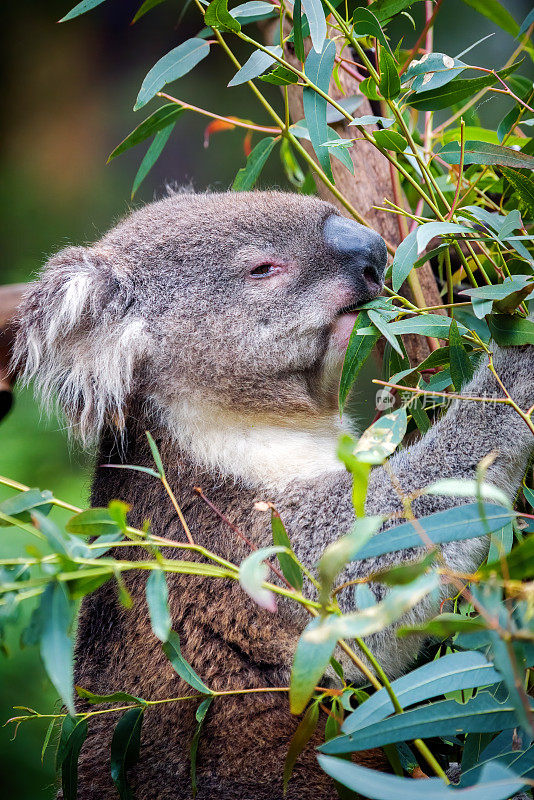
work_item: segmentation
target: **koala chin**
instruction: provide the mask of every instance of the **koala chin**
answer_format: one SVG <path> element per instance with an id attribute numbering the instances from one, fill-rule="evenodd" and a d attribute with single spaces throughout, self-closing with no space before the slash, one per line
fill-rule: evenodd
<path id="1" fill-rule="evenodd" d="M 22 302 L 15 357 L 26 381 L 32 379 L 47 403 L 57 397 L 74 435 L 98 448 L 96 463 L 153 465 L 144 431 L 150 430 L 159 447 L 169 481 L 197 543 L 238 564 L 251 551 L 193 490 L 197 486 L 226 517 L 260 547 L 272 543 L 268 516 L 254 509 L 256 500 L 272 500 L 282 516 L 299 559 L 313 567 L 325 547 L 352 528 L 351 479 L 334 455 L 340 428 L 336 397 L 343 356 L 358 305 L 380 294 L 387 254 L 380 235 L 340 216 L 333 206 L 314 198 L 275 192 L 175 194 L 132 213 L 91 247 L 68 247 L 52 257 Z M 186 657 L 207 684 L 217 690 L 287 685 L 296 641 L 306 621 L 296 604 L 280 604 L 277 615 L 258 608 L 234 582 L 169 573 L 170 611 Z M 482 457 L 495 453 L 486 478 L 514 498 L 533 450 L 534 437 L 516 413 L 503 403 L 454 403 L 426 435 L 370 474 L 367 513 L 394 516 L 384 527 L 403 521 L 401 494 L 412 493 L 443 477 L 472 478 Z M 283 692 L 215 699 L 207 717 L 198 751 L 198 800 L 282 800 L 282 769 L 289 741 L 297 725 Z M 190 689 L 175 673 L 152 633 L 145 604 L 142 572 L 126 577 L 135 608 L 121 608 L 111 581 L 83 601 L 78 632 L 75 682 L 99 694 L 121 689 L 149 700 L 188 694 Z M 191 799 L 188 747 L 196 726 L 194 702 L 152 706 L 144 717 L 140 760 L 129 776 L 138 800 Z M 102 507 L 116 497 L 130 504 L 129 523 L 139 527 L 149 518 L 153 532 L 181 541 L 184 534 L 163 486 L 145 473 L 96 467 L 90 503 Z M 111 800 L 116 794 L 110 778 L 109 749 L 114 720 L 103 714 L 92 719 L 89 737 L 80 754 L 79 800 Z M 534 347 L 494 352 L 495 367 L 517 403 L 525 409 L 534 403 Z M 289 800 L 332 800 L 338 795 L 330 779 L 318 768 L 312 747 L 298 761 L 286 795 Z M 417 653 L 412 640 L 397 639 L 394 626 L 367 639 L 368 645 L 392 678 L 409 668 Z M 443 555 L 452 568 L 470 573 L 484 557 L 486 542 L 473 540 L 442 545 Z M 418 555 L 413 550 L 348 565 L 342 578 L 348 581 Z M 499 397 L 502 391 L 484 363 L 464 393 Z M 420 517 L 465 501 L 458 498 L 419 496 L 412 507 Z M 421 623 L 438 612 L 440 598 L 428 597 L 400 621 Z M 386 768 L 380 751 L 359 754 L 360 763 Z M 354 610 L 354 594 L 347 590 L 338 596 L 343 610 Z M 379 600 L 387 590 L 376 583 L 371 588 Z M 361 683 L 360 674 L 348 672 L 349 679 Z M 135 547 L 127 558 L 142 558 Z"/>

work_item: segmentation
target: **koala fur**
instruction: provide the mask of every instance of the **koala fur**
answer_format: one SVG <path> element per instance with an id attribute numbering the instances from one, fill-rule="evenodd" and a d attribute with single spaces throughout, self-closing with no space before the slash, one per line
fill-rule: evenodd
<path id="1" fill-rule="evenodd" d="M 345 261 L 324 244 L 324 225 L 338 211 L 318 199 L 275 192 L 212 194 L 177 194 L 133 212 L 92 247 L 70 247 L 52 257 L 22 303 L 15 357 L 47 399 L 57 396 L 75 433 L 86 443 L 98 442 L 97 463 L 153 465 L 144 431 L 150 430 L 159 446 L 168 478 L 196 542 L 238 564 L 250 551 L 194 492 L 195 485 L 259 547 L 272 543 L 268 515 L 254 509 L 256 500 L 272 500 L 283 518 L 299 559 L 313 566 L 326 546 L 352 527 L 351 479 L 335 456 L 340 426 L 336 397 L 345 341 L 355 318 L 346 309 L 375 295 L 378 288 L 366 277 L 347 270 Z M 275 615 L 257 607 L 235 582 L 169 574 L 170 609 L 185 657 L 213 689 L 288 685 L 292 653 L 307 616 L 295 604 L 281 603 Z M 402 522 L 403 507 L 398 491 L 409 493 L 443 477 L 471 478 L 484 455 L 497 453 L 486 478 L 514 497 L 533 449 L 534 440 L 528 428 L 507 405 L 456 402 L 420 441 L 372 471 L 367 502 L 369 514 L 397 514 L 385 527 Z M 282 800 L 282 770 L 288 743 L 299 721 L 290 716 L 286 695 L 273 693 L 215 699 L 208 713 L 200 742 L 197 770 L 198 800 Z M 189 694 L 191 689 L 176 675 L 151 631 L 144 596 L 145 577 L 140 571 L 126 576 L 135 608 L 121 608 L 111 580 L 83 602 L 78 633 L 75 682 L 99 694 L 121 689 L 149 700 Z M 191 799 L 188 748 L 195 729 L 195 702 L 185 702 L 148 708 L 143 726 L 140 761 L 129 773 L 135 796 L 143 800 Z M 116 497 L 130 504 L 129 523 L 139 527 L 149 518 L 153 532 L 182 542 L 184 533 L 162 484 L 144 473 L 96 467 L 90 503 L 102 507 Z M 80 754 L 79 797 L 83 800 L 108 800 L 116 796 L 110 777 L 109 746 L 116 715 L 100 715 L 91 720 L 89 737 Z M 525 409 L 534 403 L 534 347 L 495 352 L 495 366 L 516 400 Z M 291 800 L 334 800 L 337 792 L 309 749 L 298 761 L 286 795 Z M 392 628 L 368 638 L 369 646 L 392 678 L 402 673 L 415 658 L 413 640 L 397 639 Z M 485 542 L 474 540 L 443 545 L 443 554 L 452 567 L 474 571 L 485 553 Z M 344 581 L 415 556 L 414 550 L 348 565 Z M 465 394 L 501 396 L 501 391 L 486 365 L 481 365 Z M 420 517 L 465 501 L 447 497 L 420 496 L 412 504 Z M 429 597 L 402 619 L 405 624 L 421 622 L 438 612 L 439 600 Z M 385 264 L 385 250 L 379 238 L 362 228 L 358 234 L 370 257 Z M 360 763 L 384 768 L 383 755 L 373 751 L 359 755 Z M 275 265 L 273 274 L 254 280 L 249 271 L 265 264 Z M 349 589 L 339 596 L 344 611 L 355 608 Z M 136 547 L 126 554 L 124 547 L 116 557 L 143 558 Z M 357 683 L 362 677 L 348 664 L 348 677 Z M 385 588 L 372 587 L 379 599 Z"/>

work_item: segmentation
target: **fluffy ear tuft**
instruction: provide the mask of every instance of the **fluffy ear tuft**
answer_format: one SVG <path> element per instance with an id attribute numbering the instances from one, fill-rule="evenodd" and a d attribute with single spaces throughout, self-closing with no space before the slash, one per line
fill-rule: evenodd
<path id="1" fill-rule="evenodd" d="M 50 259 L 38 280 L 30 286 L 21 303 L 14 351 L 13 366 L 25 384 L 34 378 L 37 389 L 47 405 L 56 397 L 66 414 L 74 431 L 87 443 L 97 438 L 104 424 L 111 421 L 120 428 L 124 425 L 124 405 L 131 388 L 135 368 L 147 346 L 147 337 L 143 320 L 134 314 L 134 288 L 131 276 L 113 267 L 110 255 L 92 248 L 68 247 Z"/>

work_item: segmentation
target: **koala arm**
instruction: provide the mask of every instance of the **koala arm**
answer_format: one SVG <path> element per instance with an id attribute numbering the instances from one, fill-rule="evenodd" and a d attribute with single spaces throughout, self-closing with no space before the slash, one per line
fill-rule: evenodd
<path id="1" fill-rule="evenodd" d="M 502 489 L 512 500 L 518 490 L 530 457 L 534 452 L 534 436 L 525 423 L 511 407 L 501 403 L 465 401 L 454 401 L 447 413 L 415 444 L 392 457 L 384 467 L 374 469 L 370 476 L 366 507 L 367 514 L 389 515 L 403 511 L 401 496 L 417 491 L 442 478 L 474 478 L 478 462 L 492 452 L 496 458 L 487 470 L 486 480 Z M 495 350 L 494 367 L 516 403 L 525 411 L 534 403 L 534 347 Z M 399 639 L 388 629 L 368 638 L 367 643 L 374 654 L 391 675 L 398 675 L 408 666 L 418 648 L 413 638 Z M 449 565 L 459 571 L 471 572 L 477 568 L 487 551 L 488 542 L 483 538 L 443 544 L 442 552 Z M 470 396 L 503 397 L 503 392 L 485 361 L 461 393 Z M 415 551 L 406 551 L 350 564 L 342 578 L 349 580 L 399 562 L 415 555 Z M 453 497 L 422 495 L 410 503 L 415 517 L 422 517 L 468 501 Z M 418 625 L 438 613 L 440 599 L 429 595 L 397 623 Z M 340 601 L 344 612 L 354 610 L 354 596 L 347 591 Z M 377 599 L 381 599 L 387 590 L 376 583 L 372 588 Z M 404 521 L 398 516 L 384 524 L 382 531 Z M 443 596 L 448 596 L 449 590 L 443 586 Z"/>
<path id="2" fill-rule="evenodd" d="M 377 467 L 371 472 L 365 510 L 369 515 L 396 516 L 383 524 L 382 531 L 404 522 L 402 496 L 420 490 L 441 478 L 473 478 L 480 461 L 491 452 L 497 455 L 487 472 L 486 480 L 503 489 L 511 499 L 515 496 L 534 448 L 534 436 L 525 423 L 510 406 L 500 403 L 465 401 L 453 401 L 448 411 L 417 443 L 393 456 L 384 467 Z M 314 487 L 313 496 L 301 494 L 287 515 L 288 529 L 296 534 L 293 539 L 296 552 L 307 564 L 316 563 L 325 545 L 350 529 L 354 519 L 348 475 L 341 473 Z M 495 369 L 517 404 L 527 410 L 534 402 L 534 347 L 495 350 L 494 359 Z M 402 673 L 413 660 L 419 647 L 412 637 L 398 639 L 389 628 L 366 639 L 368 646 L 392 678 Z M 451 567 L 460 571 L 472 571 L 478 567 L 487 551 L 488 542 L 487 537 L 442 545 L 442 553 Z M 376 558 L 351 562 L 338 579 L 339 583 L 363 577 L 384 568 L 417 557 L 420 551 L 411 550 L 385 554 Z M 462 393 L 466 395 L 502 398 L 503 392 L 488 368 L 486 359 Z M 469 501 L 462 498 L 422 495 L 411 502 L 412 510 L 417 518 Z M 419 625 L 439 612 L 440 598 L 428 596 L 397 623 Z M 337 595 L 342 611 L 348 613 L 355 610 L 354 587 L 350 586 Z M 383 598 L 387 590 L 383 585 L 371 584 L 377 601 Z M 361 674 L 351 674 L 350 667 L 346 673 L 354 681 L 361 680 Z M 444 586 L 443 597 L 451 593 Z M 302 507 L 307 508 L 306 519 Z"/>

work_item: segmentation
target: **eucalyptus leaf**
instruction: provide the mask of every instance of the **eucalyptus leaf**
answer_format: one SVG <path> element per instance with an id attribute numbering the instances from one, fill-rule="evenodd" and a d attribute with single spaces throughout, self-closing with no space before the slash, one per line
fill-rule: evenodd
<path id="1" fill-rule="evenodd" d="M 204 17 L 204 23 L 214 29 L 226 31 L 239 32 L 242 27 L 235 17 L 230 14 L 228 8 L 228 0 L 212 0 L 206 10 Z"/>
<path id="2" fill-rule="evenodd" d="M 127 136 L 112 152 L 108 158 L 108 163 L 113 159 L 130 148 L 135 146 L 159 131 L 169 126 L 171 122 L 175 122 L 180 115 L 184 113 L 184 108 L 174 103 L 169 103 L 159 108 L 148 117 Z"/>
<path id="3" fill-rule="evenodd" d="M 248 191 L 252 189 L 256 183 L 275 145 L 277 140 L 272 137 L 264 137 L 253 149 L 247 159 L 246 165 L 237 172 L 232 188 L 233 191 Z"/>
<path id="4" fill-rule="evenodd" d="M 290 742 L 284 765 L 283 778 L 284 795 L 287 791 L 287 787 L 293 771 L 293 768 L 298 757 L 303 751 L 315 732 L 318 723 L 319 715 L 319 706 L 316 701 L 310 705 L 299 724 Z"/>
<path id="5" fill-rule="evenodd" d="M 358 316 L 353 330 L 350 337 L 344 360 L 340 382 L 339 395 L 339 404 L 340 410 L 343 410 L 344 405 L 352 385 L 374 346 L 380 337 L 380 332 L 373 327 L 370 334 L 363 336 L 358 335 L 359 330 L 369 327 L 369 318 L 366 311 L 361 311 Z"/>
<path id="6" fill-rule="evenodd" d="M 403 709 L 441 695 L 451 691 L 489 685 L 501 681 L 501 676 L 480 652 L 472 651 L 465 651 L 445 655 L 437 660 L 424 665 L 393 681 L 391 688 Z M 394 713 L 395 709 L 386 688 L 381 688 L 346 718 L 342 726 L 342 733 L 348 734 L 377 722 Z"/>
<path id="7" fill-rule="evenodd" d="M 272 555 L 287 552 L 285 546 L 269 546 L 254 551 L 244 559 L 240 566 L 239 573 L 239 582 L 244 591 L 261 607 L 266 609 L 272 612 L 276 612 L 276 601 L 274 593 L 262 585 L 268 578 L 268 567 L 263 562 Z"/>
<path id="8" fill-rule="evenodd" d="M 307 86 L 303 90 L 303 104 L 306 123 L 309 133 L 312 146 L 317 156 L 320 165 L 329 179 L 333 180 L 329 151 L 321 147 L 329 138 L 328 127 L 326 118 L 327 106 L 327 101 L 314 90 Z M 333 70 L 336 51 L 335 43 L 331 40 L 326 40 L 320 53 L 314 49 L 310 50 L 305 63 L 305 75 L 326 94 L 329 90 L 330 78 Z M 319 3 L 322 12 L 322 7 L 319 0 L 313 0 Z"/>
<path id="9" fill-rule="evenodd" d="M 152 630 L 155 636 L 163 642 L 167 641 L 171 629 L 172 623 L 168 603 L 168 589 L 164 570 L 151 570 L 146 583 L 146 598 L 149 611 Z"/>
<path id="10" fill-rule="evenodd" d="M 58 21 L 61 23 L 75 18 L 91 10 L 101 4 L 105 0 L 82 0 L 63 17 Z"/>
<path id="11" fill-rule="evenodd" d="M 171 630 L 168 635 L 167 640 L 163 643 L 162 648 L 177 674 L 187 683 L 202 694 L 212 694 L 211 690 L 207 687 L 195 671 L 182 655 L 180 644 L 180 639 L 177 633 Z"/>
<path id="12" fill-rule="evenodd" d="M 358 560 L 376 557 L 385 554 L 416 547 L 422 547 L 423 543 L 419 532 L 421 528 L 433 544 L 438 544 L 475 538 L 488 534 L 500 529 L 514 518 L 515 514 L 505 507 L 490 503 L 479 504 L 475 502 L 451 508 L 420 518 L 416 527 L 409 521 L 377 534 L 353 557 Z"/>
<path id="13" fill-rule="evenodd" d="M 272 53 L 281 57 L 282 55 L 282 48 L 276 44 L 276 46 L 267 46 L 268 54 L 261 50 L 255 50 L 240 69 L 228 83 L 228 88 L 245 83 L 257 77 L 267 70 L 276 60 L 268 53 Z"/>
<path id="14" fill-rule="evenodd" d="M 111 744 L 111 775 L 121 800 L 133 800 L 133 795 L 127 780 L 127 771 L 138 762 L 140 750 L 140 736 L 144 713 L 143 707 L 128 710 L 119 720 L 114 731 Z"/>
<path id="15" fill-rule="evenodd" d="M 160 59 L 149 72 L 143 82 L 133 110 L 141 108 L 150 100 L 167 84 L 185 75 L 209 54 L 210 46 L 207 42 L 199 38 L 192 38 L 176 47 Z"/>
<path id="16" fill-rule="evenodd" d="M 464 164 L 500 165 L 515 168 L 525 168 L 534 169 L 534 157 L 525 153 L 516 151 L 512 148 L 486 142 L 466 141 L 464 145 Z M 439 152 L 439 156 L 449 164 L 460 164 L 461 149 L 459 142 L 449 142 Z"/>
<path id="17" fill-rule="evenodd" d="M 63 796 L 64 800 L 76 800 L 77 796 L 78 778 L 78 759 L 80 751 L 87 737 L 88 727 L 86 717 L 78 718 L 66 717 L 62 727 L 61 736 L 56 759 L 57 765 L 61 767 L 61 776 Z M 72 720 L 72 726 L 66 726 L 66 719 Z M 64 735 L 68 730 L 68 736 Z"/>
<path id="18" fill-rule="evenodd" d="M 62 582 L 53 581 L 47 585 L 41 598 L 40 609 L 40 616 L 42 623 L 42 628 L 40 642 L 40 652 L 47 674 L 71 716 L 75 715 L 73 685 L 73 657 L 74 643 L 71 630 L 74 614 L 74 607 Z"/>
<path id="19" fill-rule="evenodd" d="M 309 632 L 313 632 L 321 623 L 320 618 L 314 618 L 307 625 L 298 641 L 293 660 L 290 682 L 289 700 L 291 713 L 300 714 L 305 708 L 316 686 L 328 667 L 336 645 L 336 640 L 327 639 L 317 643 L 308 641 L 306 636 Z"/>
<path id="20" fill-rule="evenodd" d="M 302 8 L 307 18 L 309 25 L 309 29 L 314 51 L 319 54 L 325 51 L 325 41 L 327 33 L 327 28 L 324 9 L 320 0 L 301 0 Z"/>

